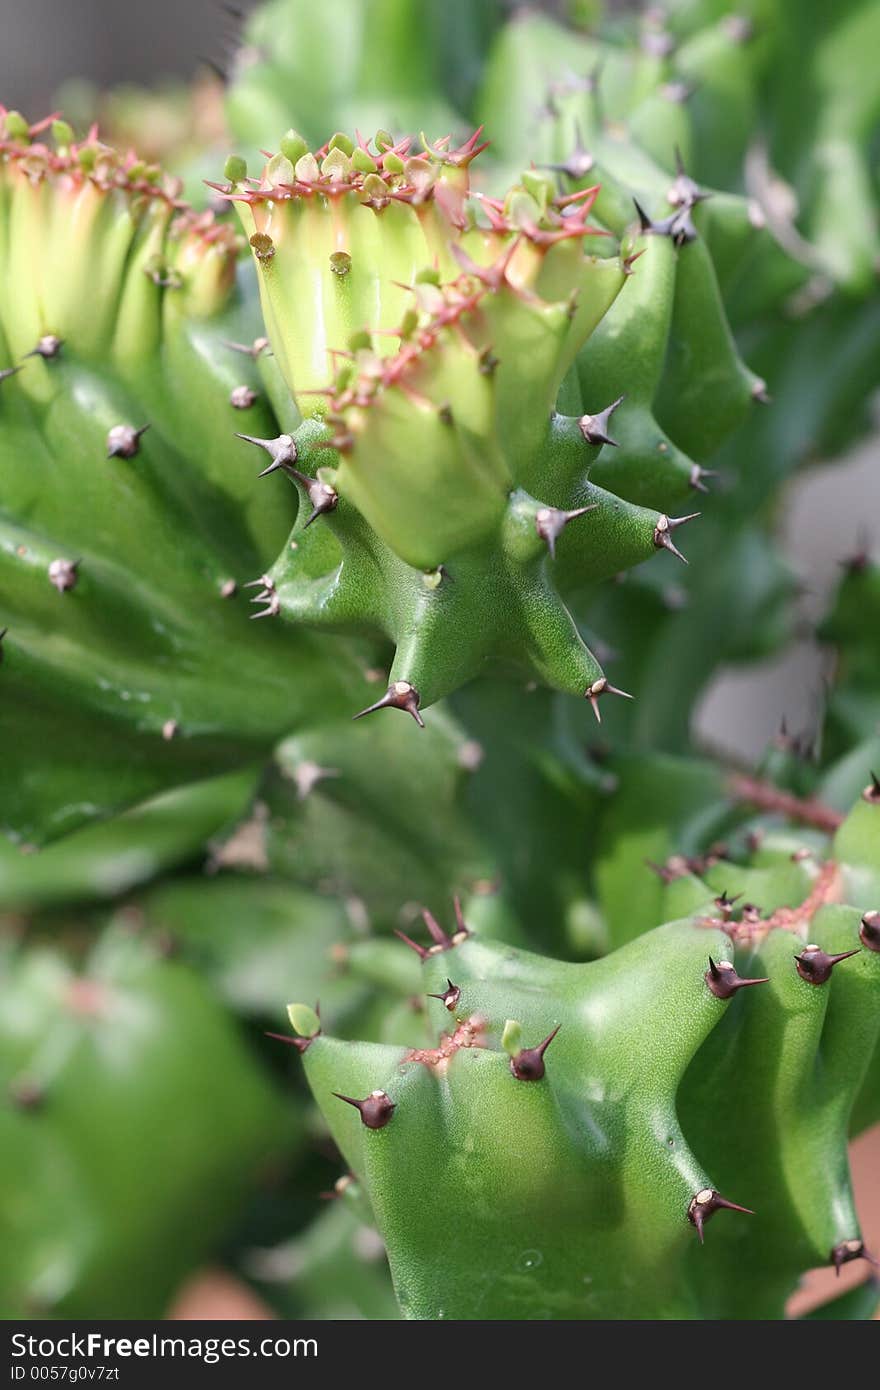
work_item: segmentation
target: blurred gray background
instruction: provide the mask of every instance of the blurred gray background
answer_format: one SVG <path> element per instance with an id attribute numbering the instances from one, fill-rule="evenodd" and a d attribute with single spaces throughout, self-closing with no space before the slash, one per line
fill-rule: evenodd
<path id="1" fill-rule="evenodd" d="M 35 119 L 47 112 L 60 85 L 70 77 L 86 78 L 102 87 L 125 82 L 152 84 L 170 76 L 189 78 L 212 65 L 224 68 L 240 25 L 239 17 L 252 7 L 251 0 L 227 5 L 218 0 L 71 0 L 0 0 L 0 100 Z M 818 467 L 800 478 L 784 501 L 780 516 L 780 539 L 805 587 L 800 603 L 804 629 L 822 612 L 824 601 L 839 572 L 838 561 L 856 550 L 866 531 L 875 546 L 880 542 L 880 438 L 829 470 Z M 764 666 L 722 673 L 696 712 L 697 731 L 715 747 L 749 757 L 758 756 L 784 716 L 793 733 L 813 727 L 821 703 L 825 657 L 812 641 L 805 638 Z"/>
<path id="2" fill-rule="evenodd" d="M 100 86 L 132 81 L 150 83 L 169 75 L 189 78 L 207 61 L 222 65 L 239 27 L 234 12 L 244 13 L 252 7 L 251 0 L 226 5 L 217 0 L 45 0 L 0 0 L 0 101 L 31 116 L 44 115 L 59 85 L 69 77 L 88 77 Z"/>

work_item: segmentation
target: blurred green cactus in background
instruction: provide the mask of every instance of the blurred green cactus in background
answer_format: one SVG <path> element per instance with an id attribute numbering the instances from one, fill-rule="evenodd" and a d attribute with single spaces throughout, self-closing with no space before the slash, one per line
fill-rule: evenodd
<path id="1" fill-rule="evenodd" d="M 797 630 L 797 581 L 777 539 L 789 481 L 801 466 L 837 457 L 868 432 L 879 375 L 876 5 L 775 0 L 670 0 L 663 6 L 515 6 L 466 0 L 270 0 L 243 18 L 224 71 L 225 134 L 216 96 L 168 94 L 168 137 L 154 93 L 121 92 L 99 100 L 111 134 L 0 108 L 0 1160 L 0 1240 L 20 1253 L 0 1281 L 4 1317 L 162 1317 L 183 1281 L 211 1260 L 229 1265 L 281 1316 L 332 1318 L 778 1318 L 807 1269 L 860 1264 L 868 1278 L 812 1316 L 870 1318 L 878 1295 L 849 1177 L 847 1140 L 880 1121 L 880 577 L 869 537 L 847 558 L 816 635 L 829 654 L 828 698 L 809 739 L 783 730 L 753 767 L 710 755 L 694 735 L 695 708 L 720 669 L 776 655 Z"/>

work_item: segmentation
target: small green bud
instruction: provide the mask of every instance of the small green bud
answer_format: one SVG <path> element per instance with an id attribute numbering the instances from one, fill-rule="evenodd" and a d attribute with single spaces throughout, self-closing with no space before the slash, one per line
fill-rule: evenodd
<path id="1" fill-rule="evenodd" d="M 368 198 L 378 200 L 387 199 L 389 195 L 389 185 L 377 174 L 366 174 L 363 185 L 363 191 Z"/>
<path id="2" fill-rule="evenodd" d="M 299 133 L 293 129 L 289 129 L 282 138 L 279 145 L 280 152 L 295 166 L 300 159 L 308 152 L 309 148 L 307 143 Z"/>
<path id="3" fill-rule="evenodd" d="M 364 328 L 353 333 L 348 340 L 348 347 L 351 352 L 356 352 L 364 349 L 371 350 L 373 345 L 370 333 Z"/>
<path id="4" fill-rule="evenodd" d="M 321 172 L 323 176 L 334 181 L 343 181 L 348 179 L 351 171 L 351 161 L 342 149 L 334 148 L 328 154 L 321 163 Z"/>
<path id="5" fill-rule="evenodd" d="M 11 110 L 6 113 L 5 120 L 6 133 L 8 137 L 22 141 L 29 140 L 30 131 L 28 123 L 21 113 L 15 110 Z"/>
<path id="6" fill-rule="evenodd" d="M 542 212 L 546 212 L 547 206 L 553 200 L 554 192 L 552 183 L 543 175 L 533 170 L 522 173 L 522 183 L 524 188 L 532 197 L 539 206 Z"/>
<path id="7" fill-rule="evenodd" d="M 305 153 L 296 161 L 295 168 L 296 179 L 301 182 L 310 183 L 318 181 L 321 173 L 316 159 L 312 153 Z"/>
<path id="8" fill-rule="evenodd" d="M 74 132 L 72 126 L 66 121 L 60 119 L 53 121 L 51 128 L 52 137 L 56 145 L 60 147 L 65 147 L 70 145 L 74 139 Z"/>
<path id="9" fill-rule="evenodd" d="M 501 1040 L 502 1048 L 513 1058 L 521 1052 L 521 1041 L 522 1025 L 518 1020 L 507 1019 L 505 1023 Z"/>
<path id="10" fill-rule="evenodd" d="M 331 270 L 336 275 L 340 277 L 344 277 L 348 275 L 351 269 L 352 262 L 351 257 L 347 252 L 334 252 L 329 256 Z"/>
<path id="11" fill-rule="evenodd" d="M 539 222 L 542 214 L 542 209 L 532 196 L 523 189 L 512 191 L 506 202 L 505 211 L 508 218 L 513 225 L 520 227 L 533 226 Z"/>
<path id="12" fill-rule="evenodd" d="M 408 339 L 415 331 L 418 326 L 419 320 L 419 314 L 414 308 L 410 308 L 405 312 L 400 324 L 398 331 L 399 337 L 403 340 Z"/>
<path id="13" fill-rule="evenodd" d="M 441 278 L 439 270 L 434 267 L 425 267 L 416 273 L 415 280 L 415 284 L 429 284 L 439 286 L 441 282 Z"/>
<path id="14" fill-rule="evenodd" d="M 379 129 L 374 138 L 374 143 L 377 149 L 382 152 L 391 148 L 394 144 L 394 138 L 390 133 L 383 129 Z"/>
<path id="15" fill-rule="evenodd" d="M 355 147 L 353 142 L 348 135 L 342 132 L 336 132 L 329 142 L 329 150 L 339 149 L 347 156 L 352 156 Z"/>
<path id="16" fill-rule="evenodd" d="M 247 177 L 247 162 L 242 156 L 233 154 L 227 157 L 224 166 L 224 177 L 232 184 L 243 182 Z"/>
<path id="17" fill-rule="evenodd" d="M 77 160 L 80 166 L 84 171 L 89 172 L 94 168 L 97 158 L 98 150 L 93 146 L 89 145 L 82 148 L 77 152 Z"/>
<path id="18" fill-rule="evenodd" d="M 288 185 L 294 182 L 295 176 L 293 164 L 282 152 L 272 157 L 266 168 L 266 177 L 273 186 Z"/>
<path id="19" fill-rule="evenodd" d="M 321 1032 L 321 1021 L 314 1009 L 307 1005 L 300 1003 L 292 1003 L 287 1006 L 288 1016 L 292 1027 L 299 1036 L 310 1038 L 314 1037 Z"/>
<path id="20" fill-rule="evenodd" d="M 402 174 L 405 169 L 405 163 L 399 156 L 392 152 L 384 154 L 383 163 L 384 170 L 388 173 L 398 175 Z"/>
<path id="21" fill-rule="evenodd" d="M 365 150 L 360 147 L 356 147 L 353 151 L 351 158 L 353 166 L 360 172 L 365 174 L 376 173 L 378 169 L 378 164 Z"/>

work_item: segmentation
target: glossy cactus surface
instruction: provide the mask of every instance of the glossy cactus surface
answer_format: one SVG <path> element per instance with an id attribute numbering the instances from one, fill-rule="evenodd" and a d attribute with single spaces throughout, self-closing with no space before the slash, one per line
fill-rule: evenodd
<path id="1" fill-rule="evenodd" d="M 848 1177 L 847 1141 L 880 1120 L 879 577 L 868 534 L 858 537 L 820 630 L 829 681 L 821 729 L 781 730 L 754 766 L 709 759 L 691 731 L 701 694 L 720 668 L 775 655 L 792 631 L 797 586 L 776 536 L 791 473 L 862 438 L 878 373 L 875 7 L 866 1 L 674 0 L 641 11 L 565 2 L 547 13 L 467 0 L 276 0 L 217 22 L 242 40 L 228 66 L 227 133 L 193 148 L 189 118 L 166 158 L 182 180 L 57 118 L 35 123 L 0 107 L 0 360 L 0 1243 L 22 1253 L 0 1280 L 2 1310 L 20 1316 L 157 1316 L 206 1259 L 234 1269 L 283 1317 L 778 1319 L 807 1269 L 867 1276 L 810 1317 L 872 1317 L 879 1288 Z M 117 133 L 156 111 L 156 97 L 104 102 Z M 124 136 L 159 153 L 162 129 Z"/>
<path id="2" fill-rule="evenodd" d="M 880 967 L 873 916 L 861 903 L 879 888 L 876 819 L 880 802 L 872 787 L 843 823 L 825 858 L 798 862 L 808 888 L 802 901 L 768 909 L 730 904 L 714 887 L 717 875 L 669 877 L 664 913 L 670 920 L 591 964 L 564 964 L 471 935 L 461 921 L 450 936 L 428 915 L 429 942 L 419 949 L 433 1043 L 409 1048 L 338 1041 L 323 1034 L 299 1039 L 307 1078 L 352 1172 L 365 1184 L 385 1240 L 403 1313 L 415 1318 L 774 1317 L 805 1268 L 874 1257 L 864 1249 L 848 1183 L 846 1148 L 849 1118 L 877 1040 Z M 774 872 L 764 868 L 765 894 L 773 894 Z M 786 884 L 782 856 L 775 873 Z"/>

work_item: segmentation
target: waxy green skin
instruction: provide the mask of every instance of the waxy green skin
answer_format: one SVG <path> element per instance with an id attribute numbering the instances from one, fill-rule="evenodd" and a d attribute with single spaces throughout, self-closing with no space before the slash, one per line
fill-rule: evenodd
<path id="1" fill-rule="evenodd" d="M 289 161 L 290 135 L 260 177 L 230 191 L 252 245 L 274 363 L 297 406 L 290 427 L 300 473 L 333 486 L 340 500 L 316 525 L 302 512 L 290 546 L 269 573 L 282 615 L 295 621 L 350 629 L 365 624 L 382 629 L 397 645 L 388 681 L 414 686 L 422 707 L 457 688 L 488 662 L 505 663 L 561 690 L 581 695 L 604 674 L 577 632 L 563 596 L 653 556 L 661 515 L 593 486 L 588 475 L 597 451 L 574 418 L 552 410 L 560 384 L 582 341 L 597 328 L 627 281 L 627 266 L 615 256 L 587 257 L 570 238 L 548 246 L 529 218 L 554 235 L 573 225 L 542 211 L 553 191 L 534 174 L 480 225 L 466 197 L 474 140 L 454 151 L 431 147 L 412 156 L 403 143 L 392 174 L 383 145 L 364 143 L 356 153 L 383 172 L 363 179 L 341 147 Z M 539 528 L 544 508 L 573 511 L 590 507 L 548 541 Z M 320 401 L 334 349 L 360 333 L 329 391 L 329 407 Z M 600 379 L 590 400 L 593 415 L 608 406 Z M 325 414 L 334 430 L 335 455 L 320 424 Z M 347 256 L 343 275 L 334 272 L 332 256 Z M 419 283 L 424 273 L 440 278 L 440 287 Z M 384 372 L 387 380 L 376 392 L 369 383 Z M 411 357 L 398 382 L 395 364 Z"/>
<path id="2" fill-rule="evenodd" d="M 460 240 L 472 269 L 462 273 L 452 251 L 472 140 L 458 154 L 419 156 L 406 167 L 435 177 L 444 199 L 442 216 L 399 205 L 373 211 L 355 204 L 350 283 L 321 258 L 310 270 L 320 302 L 364 287 L 359 314 L 396 271 L 410 283 L 438 257 L 446 227 L 445 273 L 476 289 L 473 348 L 441 324 L 417 367 L 453 404 L 451 426 L 438 416 L 431 428 L 454 439 L 452 469 L 439 496 L 430 469 L 407 500 L 405 471 L 381 480 L 385 400 L 367 411 L 365 439 L 380 430 L 365 466 L 343 449 L 334 471 L 321 411 L 302 393 L 295 402 L 279 371 L 288 357 L 236 353 L 260 328 L 248 315 L 246 275 L 237 287 L 232 233 L 177 206 L 176 189 L 94 141 L 50 146 L 36 129 L 29 144 L 14 132 L 4 145 L 1 241 L 9 273 L 26 289 L 4 306 L 0 349 L 19 369 L 0 383 L 5 497 L 2 720 L 15 722 L 8 767 L 12 792 L 3 802 L 7 828 L 26 844 L 54 837 L 176 785 L 260 760 L 280 735 L 371 704 L 362 672 L 382 658 L 368 634 L 385 633 L 398 648 L 387 678 L 409 682 L 425 707 L 494 663 L 581 697 L 604 676 L 569 611 L 568 596 L 655 556 L 662 516 L 589 482 L 597 451 L 573 417 L 551 412 L 560 382 L 577 349 L 630 278 L 618 256 L 585 256 L 578 237 L 514 246 L 518 232 L 466 230 Z M 299 469 L 338 484 L 340 504 L 310 526 L 306 485 L 283 478 L 254 479 L 254 445 L 234 439 L 234 432 L 272 439 L 279 428 L 268 398 L 295 439 Z M 475 408 L 497 422 L 502 451 L 472 516 Z M 499 219 L 541 217 L 553 190 L 535 178 L 496 214 Z M 38 775 L 40 749 L 60 719 L 67 735 L 50 780 Z M 400 461 L 410 456 L 418 412 L 388 421 Z M 285 263 L 281 245 L 276 263 L 254 267 L 268 309 Z M 538 530 L 546 507 L 584 512 L 549 539 Z M 138 433 L 128 455 L 107 458 L 109 432 L 125 424 Z M 493 289 L 482 284 L 506 244 L 515 254 L 506 280 Z M 72 260 L 102 267 L 99 294 L 83 276 L 54 274 Z M 369 640 L 329 647 L 305 627 L 337 628 Z M 379 320 L 392 326 L 407 295 L 394 286 Z M 418 299 L 429 327 L 441 292 L 425 284 Z M 381 512 L 390 487 L 403 489 L 398 521 Z M 474 353 L 498 345 L 500 362 L 484 372 Z M 256 626 L 244 621 L 244 584 L 254 590 Z M 49 569 L 66 562 L 72 583 L 56 586 Z M 32 355 L 47 333 L 61 341 L 48 356 Z M 315 320 L 310 371 L 325 352 Z M 230 402 L 238 386 L 254 393 L 245 410 Z M 271 621 L 276 612 L 294 620 L 295 633 Z"/>
<path id="3" fill-rule="evenodd" d="M 247 769 L 167 791 L 106 821 L 86 825 L 35 853 L 35 846 L 19 847 L 0 837 L 0 909 L 7 911 L 59 908 L 111 899 L 154 879 L 159 874 L 203 858 L 206 843 L 227 833 L 248 811 L 259 780 L 259 772 Z"/>
<path id="4" fill-rule="evenodd" d="M 226 1236 L 266 1164 L 293 1156 L 299 1131 L 295 1115 L 257 1063 L 236 1027 L 195 971 L 183 963 L 164 960 L 156 949 L 120 928 L 100 935 L 84 960 L 54 944 L 0 942 L 0 1150 L 3 1175 L 0 1218 L 4 1247 L 17 1253 L 0 1275 L 0 1304 L 6 1317 L 58 1316 L 159 1317 L 179 1281 Z"/>
<path id="5" fill-rule="evenodd" d="M 729 930 L 714 900 L 718 890 L 693 874 L 665 890 L 686 913 L 587 965 L 563 964 L 475 936 L 456 937 L 426 953 L 422 969 L 425 995 L 443 994 L 450 979 L 459 992 L 450 1015 L 442 1000 L 428 999 L 429 1030 L 468 1038 L 464 1045 L 421 1054 L 376 1043 L 350 1044 L 319 1034 L 306 1043 L 305 1074 L 346 1163 L 367 1189 L 385 1241 L 403 1314 L 415 1318 L 782 1317 L 786 1299 L 805 1270 L 831 1261 L 833 1248 L 860 1239 L 845 1156 L 850 1117 L 880 1031 L 880 953 L 860 943 L 861 898 L 880 889 L 878 802 L 861 800 L 826 851 L 838 868 L 821 906 L 806 906 L 784 926 L 773 917 L 773 876 L 764 868 L 766 927 L 756 931 L 734 913 Z M 507 1019 L 519 1021 L 523 1047 L 535 1047 L 558 1027 L 544 1055 L 545 1073 L 533 1081 L 518 1080 L 500 1040 Z M 701 1246 L 687 1212 L 695 1194 L 711 1188 L 755 1213 L 719 1212 Z M 818 986 L 801 977 L 792 958 L 810 941 L 831 954 L 856 950 Z M 770 977 L 719 999 L 705 979 L 709 958 L 734 962 L 740 977 Z M 382 1128 L 370 1128 L 336 1094 L 360 1099 L 383 1091 L 395 1108 Z M 796 906 L 780 855 L 778 894 L 786 906 Z M 813 889 L 822 881 L 817 862 L 807 880 Z"/>
<path id="6" fill-rule="evenodd" d="M 780 484 L 798 465 L 835 456 L 869 427 L 865 405 L 878 381 L 880 315 L 863 268 L 877 256 L 877 182 L 865 177 L 871 150 L 864 123 L 876 95 L 876 81 L 860 81 L 867 35 L 878 25 L 876 7 L 859 2 L 833 7 L 772 1 L 739 8 L 755 25 L 737 26 L 713 4 L 677 4 L 667 16 L 668 52 L 650 49 L 658 22 L 648 16 L 591 36 L 570 30 L 541 15 L 523 14 L 497 34 L 477 112 L 494 134 L 494 154 L 517 162 L 525 145 L 539 166 L 554 165 L 566 190 L 601 182 L 594 216 L 619 231 L 631 216 L 633 194 L 654 219 L 667 215 L 679 149 L 687 174 L 712 195 L 693 210 L 693 221 L 715 264 L 711 278 L 689 274 L 700 258 L 699 241 L 680 247 L 671 297 L 669 351 L 656 357 L 664 369 L 650 404 L 627 397 L 614 419 L 621 450 L 604 449 L 590 477 L 608 488 L 617 472 L 627 496 L 646 500 L 630 489 L 650 486 L 652 505 L 670 506 L 658 489 L 686 482 L 685 457 L 722 475 L 706 484 L 724 498 L 694 500 L 704 514 L 687 541 L 688 570 L 675 587 L 687 602 L 667 605 L 647 570 L 618 590 L 606 588 L 573 607 L 580 623 L 615 636 L 622 657 L 612 676 L 625 689 L 653 694 L 617 711 L 616 727 L 631 745 L 685 749 L 688 715 L 707 678 L 720 661 L 756 659 L 783 641 L 792 584 L 761 531 Z M 770 146 L 770 165 L 795 187 L 801 205 L 794 220 L 746 160 L 757 126 Z M 730 353 L 729 333 L 711 306 L 719 291 L 753 373 L 767 383 L 771 406 L 751 405 L 748 374 Z M 816 172 L 817 128 L 849 129 L 849 144 Z M 584 364 L 639 291 L 635 276 L 581 356 Z M 713 427 L 740 419 L 740 428 L 724 442 Z M 589 167 L 574 176 L 565 170 L 580 157 Z M 607 383 L 615 396 L 630 386 L 619 379 Z M 830 198 L 825 178 L 842 180 Z M 665 465 L 657 450 L 669 445 Z M 804 47 L 804 62 L 790 58 Z"/>
<path id="7" fill-rule="evenodd" d="M 280 634 L 269 624 L 248 622 L 244 585 L 262 572 L 283 544 L 297 513 L 294 492 L 274 497 L 254 487 L 252 467 L 233 435 L 237 425 L 271 433 L 272 419 L 252 361 L 226 344 L 255 336 L 234 284 L 236 251 L 231 231 L 177 209 L 173 192 L 122 173 L 122 161 L 111 162 L 106 186 L 67 172 L 67 148 L 45 151 L 37 136 L 30 147 L 8 143 L 0 156 L 0 256 L 16 294 L 4 296 L 0 319 L 0 363 L 20 363 L 20 370 L 0 383 L 0 470 L 4 482 L 0 528 L 0 626 L 4 627 L 0 715 L 5 753 L 4 827 L 25 843 L 52 838 L 176 785 L 262 760 L 282 732 L 352 710 L 367 691 L 355 648 L 330 653 L 305 632 Z M 108 433 L 118 425 L 149 426 L 130 457 L 108 457 Z M 75 584 L 61 592 L 50 581 L 49 566 L 60 558 L 75 564 Z M 249 410 L 234 409 L 229 395 L 243 383 L 258 393 Z M 63 340 L 55 356 L 27 356 L 45 333 Z M 117 159 L 105 147 L 85 141 L 77 149 L 98 159 Z M 65 733 L 46 778 L 45 753 L 61 727 Z"/>

